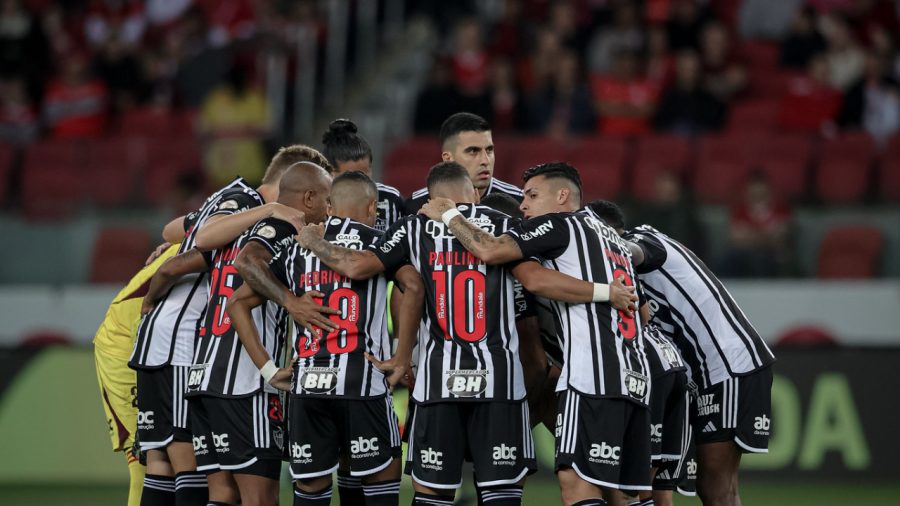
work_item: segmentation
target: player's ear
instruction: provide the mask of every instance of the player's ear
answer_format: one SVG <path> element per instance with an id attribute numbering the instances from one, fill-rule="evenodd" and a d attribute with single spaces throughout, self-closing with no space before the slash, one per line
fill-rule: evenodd
<path id="1" fill-rule="evenodd" d="M 570 196 L 571 191 L 567 188 L 563 187 L 559 191 L 557 195 L 557 200 L 559 205 L 566 203 Z"/>
<path id="2" fill-rule="evenodd" d="M 443 151 L 441 154 L 442 161 L 446 162 L 448 161 L 452 161 L 452 157 L 451 153 L 447 151 Z"/>
<path id="3" fill-rule="evenodd" d="M 377 215 L 377 200 L 372 199 L 369 203 L 368 208 L 368 215 L 371 217 L 376 217 Z"/>

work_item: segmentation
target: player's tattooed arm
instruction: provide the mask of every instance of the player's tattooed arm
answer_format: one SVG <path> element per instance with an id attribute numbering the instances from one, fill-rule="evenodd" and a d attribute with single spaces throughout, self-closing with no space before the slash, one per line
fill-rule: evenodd
<path id="1" fill-rule="evenodd" d="M 239 236 L 259 221 L 271 217 L 290 222 L 297 230 L 304 224 L 305 214 L 300 210 L 275 202 L 267 204 L 230 215 L 219 215 L 208 218 L 198 230 L 195 237 L 195 246 L 202 251 L 208 251 L 222 247 L 233 241 Z"/>
<path id="2" fill-rule="evenodd" d="M 398 340 L 398 345 L 393 357 L 388 360 L 382 361 L 367 353 L 366 357 L 380 370 L 386 374 L 389 385 L 392 389 L 409 375 L 411 376 L 412 351 L 417 339 L 417 333 L 424 309 L 425 291 L 421 276 L 411 265 L 405 265 L 398 270 L 395 276 L 396 281 L 403 293 L 398 312 L 398 317 L 394 320 L 396 333 Z"/>
<path id="3" fill-rule="evenodd" d="M 252 241 L 243 247 L 235 261 L 235 265 L 245 284 L 250 286 L 257 295 L 274 302 L 285 308 L 294 320 L 306 327 L 314 325 L 329 331 L 337 328 L 334 322 L 327 317 L 331 314 L 339 314 L 339 310 L 317 303 L 314 299 L 324 297 L 321 292 L 313 291 L 307 292 L 298 297 L 294 294 L 274 275 L 269 267 L 272 255 L 265 247 L 258 243 Z"/>
<path id="4" fill-rule="evenodd" d="M 264 298 L 257 294 L 249 285 L 244 284 L 231 295 L 226 306 L 226 311 L 242 345 L 254 364 L 259 369 L 263 369 L 272 358 L 266 350 L 261 341 L 251 313 L 252 309 L 264 303 Z M 290 390 L 291 367 L 289 366 L 278 370 L 268 383 L 281 390 Z"/>
<path id="5" fill-rule="evenodd" d="M 505 234 L 497 237 L 485 231 L 471 223 L 458 214 L 447 224 L 453 234 L 464 246 L 468 250 L 487 264 L 501 264 L 524 258 L 521 249 L 512 238 Z M 444 213 L 457 207 L 454 202 L 445 198 L 432 198 L 420 209 L 419 213 L 423 214 L 436 221 L 442 221 Z"/>
<path id="6" fill-rule="evenodd" d="M 357 250 L 341 247 L 324 240 L 324 229 L 323 225 L 305 225 L 295 237 L 300 246 L 311 251 L 324 263 L 343 276 L 356 280 L 368 279 L 384 271 L 384 265 L 374 253 L 368 250 Z"/>
<path id="7" fill-rule="evenodd" d="M 147 314 L 161 297 L 183 276 L 187 274 L 207 271 L 209 267 L 202 253 L 195 249 L 188 251 L 167 259 L 152 277 L 148 291 L 144 298 L 141 310 L 142 314 Z"/>
<path id="8" fill-rule="evenodd" d="M 511 269 L 512 273 L 522 284 L 525 289 L 537 296 L 569 303 L 588 303 L 593 301 L 594 283 L 581 280 L 555 270 L 546 268 L 534 261 L 528 261 L 520 263 Z M 638 300 L 634 286 L 625 286 L 624 278 L 620 276 L 609 285 L 609 302 L 614 308 L 632 313 Z"/>

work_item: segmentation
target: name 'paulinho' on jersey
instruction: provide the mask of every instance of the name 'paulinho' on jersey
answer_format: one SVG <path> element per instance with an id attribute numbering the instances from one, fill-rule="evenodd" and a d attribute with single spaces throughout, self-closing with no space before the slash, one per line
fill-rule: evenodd
<path id="1" fill-rule="evenodd" d="M 556 390 L 561 391 L 571 388 L 586 396 L 605 397 L 622 397 L 646 405 L 649 398 L 650 378 L 639 321 L 615 309 L 608 303 L 570 304 L 558 301 L 550 301 L 563 347 L 563 366 Z M 527 220 L 507 233 L 516 241 L 525 257 L 539 260 L 546 267 L 579 279 L 599 283 L 611 283 L 616 277 L 623 276 L 625 285 L 632 285 L 635 276 L 628 247 L 615 231 L 593 217 L 580 213 L 552 213 Z"/>
<path id="2" fill-rule="evenodd" d="M 385 231 L 394 223 L 406 214 L 405 209 L 405 202 L 399 190 L 391 186 L 380 183 L 376 183 L 378 193 L 376 221 L 374 228 L 381 232 Z"/>
<path id="3" fill-rule="evenodd" d="M 188 366 L 192 364 L 198 325 L 203 317 L 209 294 L 209 279 L 207 273 L 184 275 L 157 303 L 152 311 L 143 318 L 139 327 L 134 349 L 128 365 L 133 368 L 150 369 L 160 368 L 167 365 Z M 185 237 L 178 251 L 179 255 L 194 248 L 196 234 L 209 217 L 216 215 L 230 215 L 263 204 L 263 199 L 244 179 L 239 178 L 212 194 L 198 210 L 187 215 L 184 220 Z"/>
<path id="4" fill-rule="evenodd" d="M 340 275 L 327 266 L 312 252 L 295 244 L 271 261 L 270 269 L 294 294 L 301 295 L 309 290 L 323 292 L 323 305 L 340 310 L 342 314 L 329 316 L 339 329 L 325 333 L 321 328 L 305 328 L 298 324 L 292 326 L 292 345 L 297 361 L 294 371 L 293 394 L 306 397 L 325 396 L 339 396 L 347 398 L 371 398 L 383 396 L 388 392 L 383 373 L 364 357 L 365 352 L 381 360 L 388 359 L 391 353 L 390 339 L 387 329 L 387 281 L 385 275 L 379 275 L 366 280 L 353 280 Z M 326 217 L 324 239 L 336 245 L 362 251 L 380 239 L 382 234 L 374 229 L 347 218 Z"/>
<path id="5" fill-rule="evenodd" d="M 226 306 L 231 295 L 243 285 L 243 279 L 236 269 L 235 261 L 242 248 L 251 242 L 261 243 L 267 250 L 276 253 L 293 242 L 293 236 L 297 233 L 293 226 L 287 222 L 272 218 L 268 218 L 259 222 L 228 245 L 213 252 L 210 256 L 210 290 L 204 322 L 198 332 L 199 337 L 193 362 L 190 369 L 187 390 L 189 395 L 201 394 L 227 398 L 248 396 L 258 392 L 263 388 L 272 393 L 276 390 L 264 382 L 258 370 L 245 350 L 226 311 Z M 270 301 L 266 301 L 250 311 L 263 346 L 276 364 L 281 362 L 286 322 L 283 308 Z"/>
<path id="6" fill-rule="evenodd" d="M 421 215 L 406 217 L 394 225 L 385 235 L 382 241 L 371 248 L 390 272 L 404 263 L 410 262 L 422 276 L 425 288 L 426 305 L 420 330 L 417 381 L 412 395 L 417 402 L 509 400 L 522 400 L 525 392 L 516 325 L 517 300 L 513 277 L 506 267 L 487 265 L 473 255 L 453 236 L 445 225 Z M 457 206 L 465 219 L 495 236 L 511 227 L 513 218 L 487 207 L 462 204 Z"/>
<path id="7" fill-rule="evenodd" d="M 652 320 L 677 345 L 694 381 L 705 388 L 735 376 L 745 375 L 774 363 L 774 356 L 722 283 L 696 255 L 678 242 L 649 226 L 645 225 L 626 232 L 625 237 L 643 250 L 644 260 L 637 268 L 648 302 Z"/>

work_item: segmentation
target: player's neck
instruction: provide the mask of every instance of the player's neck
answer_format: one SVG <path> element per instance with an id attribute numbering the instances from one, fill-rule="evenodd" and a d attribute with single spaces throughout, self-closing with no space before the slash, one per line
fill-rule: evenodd
<path id="1" fill-rule="evenodd" d="M 266 183 L 261 185 L 257 188 L 257 192 L 262 196 L 263 200 L 267 203 L 269 203 L 277 201 L 279 192 L 278 185 L 270 183 Z"/>

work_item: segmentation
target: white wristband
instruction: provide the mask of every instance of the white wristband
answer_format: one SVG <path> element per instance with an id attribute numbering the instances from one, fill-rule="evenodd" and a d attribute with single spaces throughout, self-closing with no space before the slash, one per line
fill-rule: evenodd
<path id="1" fill-rule="evenodd" d="M 458 216 L 462 216 L 462 214 L 459 210 L 455 208 L 451 208 L 443 213 L 441 217 L 442 221 L 446 226 L 450 227 L 450 221 L 454 218 Z"/>
<path id="2" fill-rule="evenodd" d="M 276 365 L 273 360 L 270 360 L 259 370 L 261 375 L 267 384 L 270 382 L 279 369 Z"/>
<path id="3" fill-rule="evenodd" d="M 610 287 L 608 284 L 598 283 L 593 283 L 593 295 L 592 302 L 605 302 L 609 301 L 610 295 Z"/>

